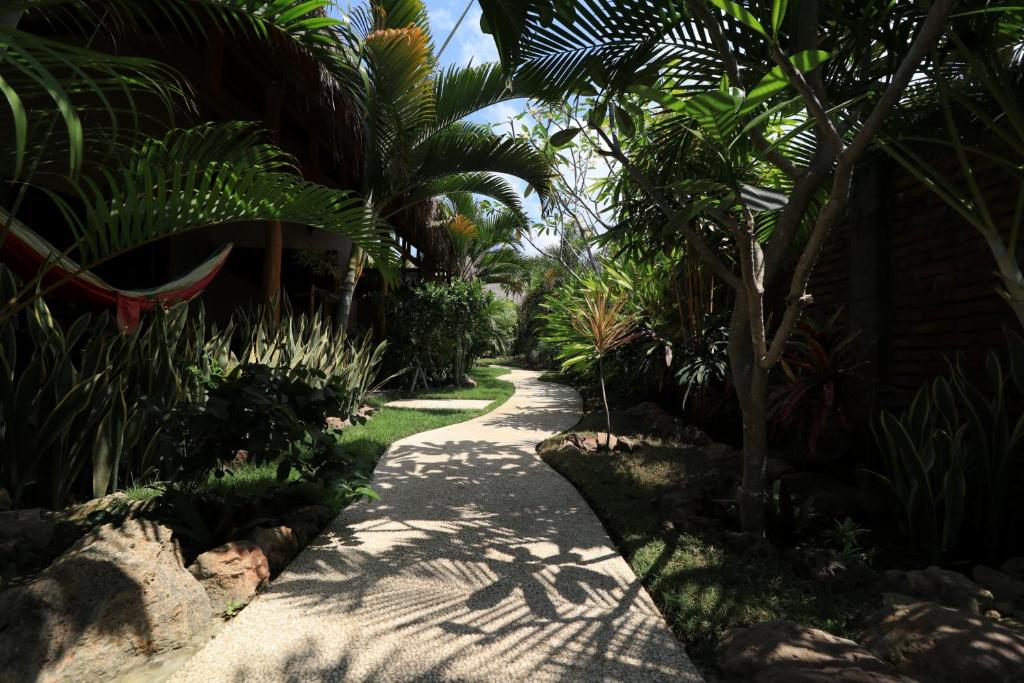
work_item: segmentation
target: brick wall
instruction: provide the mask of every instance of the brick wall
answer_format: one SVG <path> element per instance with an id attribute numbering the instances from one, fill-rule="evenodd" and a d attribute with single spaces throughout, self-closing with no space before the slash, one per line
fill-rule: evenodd
<path id="1" fill-rule="evenodd" d="M 833 232 L 811 279 L 810 290 L 816 300 L 810 311 L 824 314 L 844 305 L 850 330 L 862 330 L 858 347 L 864 358 L 860 424 L 878 408 L 902 409 L 924 382 L 945 370 L 946 360 L 962 352 L 971 375 L 980 375 L 985 354 L 989 348 L 1004 348 L 1003 326 L 1015 328 L 1020 325 L 997 291 L 998 280 L 993 259 L 979 233 L 913 177 L 887 163 L 876 162 L 862 171 L 845 221 Z M 1016 189 L 982 178 L 989 190 L 996 219 L 1007 226 L 1011 222 Z M 789 282 L 784 278 L 769 289 L 778 313 Z"/>

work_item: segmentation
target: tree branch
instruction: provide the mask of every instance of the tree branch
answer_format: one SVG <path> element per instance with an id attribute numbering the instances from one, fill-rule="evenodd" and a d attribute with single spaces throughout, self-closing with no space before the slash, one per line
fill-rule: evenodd
<path id="1" fill-rule="evenodd" d="M 879 130 L 891 111 L 899 101 L 924 58 L 935 46 L 945 29 L 949 15 L 957 4 L 957 0 L 936 0 L 930 9 L 915 39 L 885 91 L 866 121 L 849 146 L 847 153 L 855 158 L 860 156 L 866 149 Z"/>
<path id="2" fill-rule="evenodd" d="M 772 58 L 794 86 L 804 101 L 805 106 L 816 122 L 817 126 L 833 149 L 836 156 L 842 154 L 846 146 L 844 141 L 827 112 L 825 105 L 814 90 L 808 83 L 800 71 L 796 69 L 780 48 L 774 46 L 771 51 Z"/>

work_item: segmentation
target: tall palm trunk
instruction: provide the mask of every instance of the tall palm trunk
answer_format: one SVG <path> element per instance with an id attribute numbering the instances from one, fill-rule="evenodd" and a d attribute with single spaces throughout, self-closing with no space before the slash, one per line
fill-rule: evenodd
<path id="1" fill-rule="evenodd" d="M 359 246 L 353 245 L 346 273 L 341 285 L 336 313 L 335 322 L 339 329 L 347 329 L 354 295 L 365 262 L 365 253 Z"/>

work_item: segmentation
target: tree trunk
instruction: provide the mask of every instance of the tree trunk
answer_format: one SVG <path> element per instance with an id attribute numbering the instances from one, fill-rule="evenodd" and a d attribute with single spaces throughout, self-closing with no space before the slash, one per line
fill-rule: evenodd
<path id="1" fill-rule="evenodd" d="M 767 413 L 766 398 L 767 372 L 760 367 L 751 339 L 747 307 L 741 294 L 737 298 L 731 323 L 728 350 L 732 375 L 742 416 L 743 438 L 742 462 L 743 466 L 741 485 L 737 494 L 737 501 L 741 526 L 745 532 L 764 535 L 765 525 L 767 434 Z"/>
<path id="2" fill-rule="evenodd" d="M 603 358 L 599 358 L 598 362 L 599 376 L 602 400 L 606 418 L 606 441 L 605 446 L 606 450 L 610 450 L 611 426 L 610 411 L 607 398 L 603 368 Z"/>
<path id="3" fill-rule="evenodd" d="M 275 322 L 279 320 L 280 312 L 281 286 L 283 247 L 283 231 L 281 221 L 269 221 L 265 224 L 264 233 L 264 255 L 262 296 L 271 320 Z"/>
<path id="4" fill-rule="evenodd" d="M 363 265 L 364 252 L 359 246 L 353 244 L 347 270 L 340 287 L 335 322 L 339 329 L 347 329 L 354 295 Z"/>

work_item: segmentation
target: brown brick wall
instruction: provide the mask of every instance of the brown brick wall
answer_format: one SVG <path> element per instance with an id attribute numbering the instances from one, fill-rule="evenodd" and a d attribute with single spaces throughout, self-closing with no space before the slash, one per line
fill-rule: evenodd
<path id="1" fill-rule="evenodd" d="M 1008 305 L 997 293 L 998 280 L 992 255 L 979 233 L 913 177 L 888 165 L 878 164 L 865 173 L 853 199 L 847 219 L 833 232 L 811 279 L 810 290 L 816 300 L 810 310 L 825 314 L 841 304 L 855 313 L 852 328 L 861 327 L 867 330 L 860 343 L 865 356 L 873 360 L 869 381 L 878 407 L 901 410 L 924 382 L 945 370 L 946 360 L 962 352 L 972 374 L 981 374 L 983 357 L 989 348 L 1004 348 L 1003 326 L 1019 326 Z M 988 183 L 997 221 L 1010 224 L 1016 190 L 992 182 Z M 770 289 L 776 312 L 789 283 L 784 278 Z M 854 244 L 857 239 L 867 242 L 867 248 L 857 249 Z"/>

